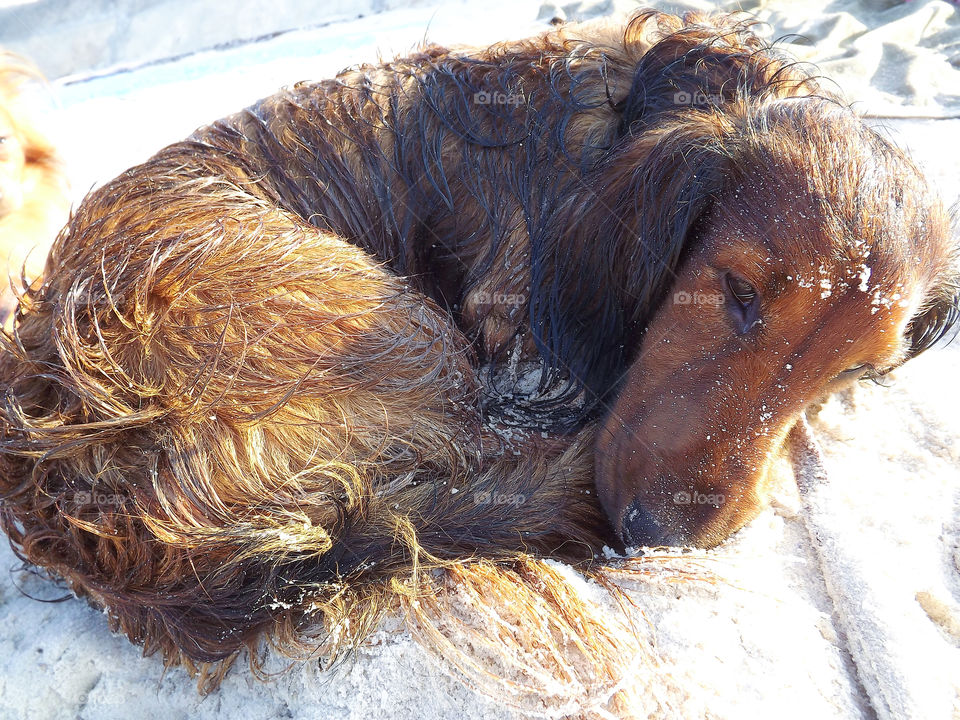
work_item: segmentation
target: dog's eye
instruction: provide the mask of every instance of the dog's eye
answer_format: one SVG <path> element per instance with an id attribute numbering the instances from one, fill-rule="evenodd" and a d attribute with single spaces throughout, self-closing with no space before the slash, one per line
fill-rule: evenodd
<path id="1" fill-rule="evenodd" d="M 761 322 L 758 298 L 758 294 L 754 287 L 747 281 L 728 272 L 724 277 L 725 291 L 727 298 L 726 306 L 735 330 L 738 334 L 745 335 Z"/>
<path id="2" fill-rule="evenodd" d="M 837 379 L 842 380 L 856 379 L 857 380 L 874 382 L 882 385 L 885 378 L 894 368 L 893 367 L 880 369 L 869 363 L 865 363 L 847 369 L 838 374 Z"/>
<path id="3" fill-rule="evenodd" d="M 858 377 L 863 375 L 870 369 L 870 365 L 866 364 L 862 364 L 847 369 L 838 374 L 838 378 L 846 379 L 852 377 Z"/>
<path id="4" fill-rule="evenodd" d="M 732 296 L 741 306 L 746 307 L 750 305 L 755 299 L 757 295 L 756 291 L 746 280 L 727 273 L 726 280 L 727 288 Z"/>

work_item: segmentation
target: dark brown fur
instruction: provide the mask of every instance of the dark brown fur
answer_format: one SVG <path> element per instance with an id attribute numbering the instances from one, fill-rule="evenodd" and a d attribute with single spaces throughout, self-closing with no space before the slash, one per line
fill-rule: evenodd
<path id="1" fill-rule="evenodd" d="M 481 556 L 509 564 L 523 552 L 587 561 L 609 537 L 605 516 L 626 543 L 717 543 L 762 508 L 768 465 L 800 412 L 852 364 L 886 369 L 929 345 L 956 320 L 956 278 L 946 216 L 908 160 L 822 91 L 806 71 L 784 60 L 734 20 L 643 13 L 624 29 L 602 24 L 566 27 L 532 39 L 467 52 L 431 47 L 409 58 L 348 71 L 329 82 L 297 85 L 171 146 L 87 196 L 52 250 L 43 284 L 23 297 L 0 364 L 4 396 L 0 462 L 3 527 L 27 561 L 52 569 L 101 606 L 130 638 L 175 660 L 224 660 L 269 631 L 291 642 L 318 620 L 340 641 L 362 638 L 380 606 L 425 586 L 425 571 Z M 724 306 L 674 303 L 675 292 L 724 294 L 729 272 L 747 278 L 762 300 L 762 323 L 740 331 Z M 542 369 L 540 387 L 507 396 L 491 377 L 532 363 Z M 677 492 L 723 493 L 723 507 L 675 504 Z M 858 287 L 865 247 L 872 270 L 869 294 Z M 815 274 L 816 292 L 785 278 Z M 820 277 L 830 279 L 836 292 L 821 298 Z"/>

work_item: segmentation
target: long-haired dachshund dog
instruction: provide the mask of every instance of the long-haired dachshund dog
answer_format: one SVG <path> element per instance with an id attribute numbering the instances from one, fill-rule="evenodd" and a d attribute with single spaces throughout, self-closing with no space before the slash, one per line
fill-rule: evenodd
<path id="1" fill-rule="evenodd" d="M 0 50 L 0 323 L 4 322 L 16 304 L 16 294 L 13 288 L 36 279 L 41 273 L 48 250 L 67 216 L 68 202 L 66 183 L 60 159 L 53 145 L 36 123 L 36 109 L 24 100 L 26 86 L 38 86 L 42 79 L 38 71 L 24 59 Z"/>
<path id="2" fill-rule="evenodd" d="M 388 598 L 411 593 L 435 570 L 477 557 L 507 562 L 523 553 L 589 560 L 604 543 L 715 545 L 763 508 L 774 460 L 805 407 L 846 382 L 885 373 L 930 346 L 958 321 L 958 276 L 948 217 L 912 163 L 797 66 L 732 19 L 643 12 L 623 27 L 602 23 L 565 26 L 531 39 L 469 51 L 430 46 L 405 59 L 351 69 L 330 81 L 297 85 L 198 131 L 88 195 L 52 248 L 42 285 L 26 292 L 3 342 L 0 471 L 3 527 L 26 561 L 48 568 L 108 611 L 115 627 L 171 660 L 224 660 L 268 632 L 295 635 L 319 618 L 335 640 L 359 639 Z"/>

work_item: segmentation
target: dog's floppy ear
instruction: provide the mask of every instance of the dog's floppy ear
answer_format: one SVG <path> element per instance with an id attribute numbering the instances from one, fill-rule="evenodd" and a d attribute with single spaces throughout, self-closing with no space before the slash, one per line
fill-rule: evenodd
<path id="1" fill-rule="evenodd" d="M 940 247 L 937 255 L 946 257 L 945 264 L 937 269 L 933 286 L 928 291 L 926 301 L 912 319 L 906 330 L 906 338 L 909 344 L 907 358 L 914 358 L 940 341 L 951 342 L 960 334 L 960 201 L 942 215 L 925 216 L 917 222 L 920 228 L 930 233 L 929 237 L 940 237 L 947 247 Z M 938 228 L 940 232 L 933 232 L 931 228 Z"/>
<path id="2" fill-rule="evenodd" d="M 634 68 L 627 93 L 615 103 L 620 116 L 620 133 L 639 132 L 658 124 L 664 114 L 672 114 L 684 107 L 703 110 L 724 105 L 746 95 L 754 100 L 810 94 L 819 91 L 816 81 L 806 67 L 778 51 L 751 30 L 759 22 L 735 15 L 712 18 L 692 12 L 683 19 L 647 10 L 637 15 L 625 31 L 624 42 L 627 47 L 644 48 Z M 646 49 L 651 23 L 656 27 L 654 44 Z"/>
<path id="3" fill-rule="evenodd" d="M 596 401 L 615 384 L 626 368 L 641 332 L 673 282 L 677 268 L 704 215 L 721 192 L 730 162 L 733 119 L 722 114 L 687 110 L 637 136 L 626 135 L 583 180 L 579 202 L 570 207 L 553 237 L 567 235 L 567 241 L 534 254 L 546 260 L 534 265 L 530 309 L 532 327 L 543 357 L 575 387 L 586 387 L 588 402 Z M 558 257 L 560 246 L 568 256 Z"/>
<path id="4" fill-rule="evenodd" d="M 913 318 L 906 332 L 909 345 L 907 356 L 912 359 L 945 338 L 950 342 L 960 331 L 960 277 L 955 277 L 934 302 Z"/>

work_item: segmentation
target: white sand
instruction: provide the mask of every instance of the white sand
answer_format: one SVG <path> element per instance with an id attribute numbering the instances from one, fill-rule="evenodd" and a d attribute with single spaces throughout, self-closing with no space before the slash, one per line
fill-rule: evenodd
<path id="1" fill-rule="evenodd" d="M 863 386 L 850 396 L 831 399 L 812 422 L 824 452 L 828 480 L 815 485 L 803 501 L 786 491 L 776 505 L 721 548 L 699 556 L 721 583 L 671 583 L 669 575 L 625 584 L 638 608 L 639 626 L 655 640 L 659 665 L 639 667 L 630 674 L 640 709 L 659 707 L 658 716 L 692 718 L 916 718 L 920 720 L 960 717 L 960 569 L 960 349 L 932 351 L 898 372 L 893 388 Z M 183 670 L 164 672 L 158 658 L 141 659 L 137 648 L 108 632 L 103 616 L 75 598 L 52 604 L 34 602 L 19 591 L 48 598 L 64 594 L 49 583 L 18 571 L 16 558 L 5 548 L 0 551 L 0 582 L 0 718 L 96 718 L 159 717 L 177 718 L 494 718 L 519 716 L 461 685 L 404 633 L 380 633 L 352 664 L 328 675 L 304 663 L 264 685 L 238 665 L 218 692 L 201 699 Z M 439 42 L 480 42 L 529 34 L 555 11 L 522 1 L 397 11 L 302 34 L 57 88 L 64 106 L 64 138 L 79 194 L 205 122 L 237 109 L 286 82 L 328 76 L 345 65 L 411 49 L 425 34 Z M 960 76 L 954 62 L 960 43 L 960 23 L 955 6 L 944 2 L 872 3 L 746 3 L 775 25 L 775 33 L 802 32 L 813 42 L 789 46 L 838 80 L 873 116 L 952 117 L 960 110 Z M 956 172 L 960 120 L 884 120 L 899 141 L 911 147 L 951 202 L 960 195 Z M 584 3 L 563 8 L 570 19 L 632 7 L 624 3 Z M 610 604 L 594 586 L 584 590 L 604 608 Z M 286 664 L 275 658 L 268 667 L 279 672 Z"/>

